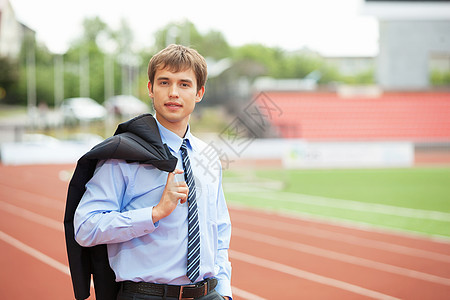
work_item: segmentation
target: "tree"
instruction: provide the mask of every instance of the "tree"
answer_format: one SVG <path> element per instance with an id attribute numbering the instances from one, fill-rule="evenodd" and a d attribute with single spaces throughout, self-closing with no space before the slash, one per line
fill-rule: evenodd
<path id="1" fill-rule="evenodd" d="M 14 86 L 18 84 L 19 79 L 19 75 L 18 64 L 17 62 L 9 58 L 5 57 L 0 57 L 0 101 L 6 103 L 10 103 L 14 102 L 13 92 Z"/>
<path id="2" fill-rule="evenodd" d="M 100 49 L 98 41 L 100 37 L 105 36 L 111 39 L 116 39 L 119 34 L 112 32 L 105 22 L 98 17 L 86 18 L 83 22 L 83 31 L 82 36 L 75 40 L 72 44 L 69 49 L 64 55 L 64 94 L 65 98 L 83 96 L 88 96 L 99 102 L 103 102 L 105 97 L 104 84 L 104 72 L 105 54 L 103 49 Z M 123 41 L 122 44 L 126 44 L 127 41 Z M 120 85 L 116 85 L 120 90 Z"/>
<path id="3" fill-rule="evenodd" d="M 113 77 L 113 94 L 131 92 L 142 99 L 148 99 L 146 88 L 146 66 L 150 58 L 158 51 L 171 42 L 193 47 L 206 57 L 218 61 L 225 58 L 230 59 L 231 63 L 221 78 L 210 78 L 210 87 L 214 86 L 216 81 L 217 90 L 223 89 L 223 93 L 229 94 L 234 85 L 234 80 L 239 80 L 245 77 L 249 82 L 260 76 L 269 76 L 275 78 L 303 78 L 312 72 L 320 73 L 320 83 L 325 84 L 330 82 L 363 83 L 373 82 L 373 70 L 353 76 L 342 76 L 336 68 L 326 63 L 317 53 L 307 50 L 291 53 L 276 47 L 268 47 L 262 44 L 249 44 L 237 47 L 231 47 L 221 32 L 214 30 L 203 33 L 199 32 L 193 23 L 187 20 L 169 23 L 157 31 L 154 37 L 154 45 L 149 49 L 140 49 L 139 54 L 133 47 L 133 32 L 125 20 L 121 20 L 119 29 L 113 30 L 97 16 L 83 20 L 83 34 L 74 40 L 69 49 L 63 56 L 64 68 L 64 98 L 75 97 L 85 94 L 100 102 L 105 101 L 105 72 L 111 72 Z M 25 104 L 27 100 L 27 51 L 34 48 L 36 68 L 36 93 L 37 103 L 44 102 L 51 106 L 54 102 L 54 60 L 55 54 L 50 53 L 44 45 L 37 44 L 33 37 L 27 37 L 24 42 L 22 52 L 17 62 L 1 58 L 0 63 L 0 97 L 4 97 L 3 102 Z M 444 80 L 433 72 L 433 82 L 448 82 L 448 78 Z M 215 95 L 210 88 L 207 96 L 220 99 Z M 104 68 L 112 61 L 112 67 Z M 107 82 L 111 87 L 111 76 Z M 107 43 L 115 45 L 110 48 Z"/>
<path id="4" fill-rule="evenodd" d="M 306 50 L 295 53 L 288 53 L 279 48 L 275 48 L 267 47 L 261 44 L 249 44 L 236 48 L 234 54 L 234 59 L 238 61 L 252 61 L 261 64 L 266 70 L 265 74 L 258 74 L 280 79 L 287 78 L 295 78 L 299 79 L 304 78 L 313 71 L 319 71 L 321 75 L 319 82 L 322 83 L 326 83 L 340 80 L 341 77 L 336 69 L 326 63 L 319 55 L 312 51 Z"/>
<path id="5" fill-rule="evenodd" d="M 218 31 L 211 30 L 204 35 L 199 42 L 197 50 L 201 53 L 205 53 L 205 55 L 214 59 L 219 59 L 226 58 L 232 56 L 232 48 L 230 47 L 222 33 Z"/>
<path id="6" fill-rule="evenodd" d="M 198 31 L 193 23 L 187 20 L 182 22 L 171 22 L 155 33 L 155 52 L 166 47 L 169 44 L 175 43 L 193 47 L 203 55 L 206 57 L 210 57 L 215 59 L 219 59 L 232 56 L 232 50 L 221 33 L 217 31 L 212 30 L 203 35 Z"/>
<path id="7" fill-rule="evenodd" d="M 41 103 L 52 104 L 53 98 L 53 73 L 52 54 L 44 44 L 37 43 L 33 34 L 29 33 L 25 34 L 21 49 L 17 63 L 14 63 L 14 72 L 12 69 L 10 75 L 17 76 L 17 80 L 10 89 L 7 102 L 10 104 L 23 105 L 27 103 L 27 80 L 29 79 L 27 76 L 27 68 L 34 67 L 27 64 L 31 63 L 29 60 L 31 55 L 34 61 L 35 74 L 34 74 L 36 82 L 35 88 L 36 96 L 36 104 Z"/>

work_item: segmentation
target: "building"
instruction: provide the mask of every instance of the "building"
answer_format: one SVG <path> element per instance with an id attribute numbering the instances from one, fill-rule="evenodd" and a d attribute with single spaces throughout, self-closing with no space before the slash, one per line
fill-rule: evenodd
<path id="1" fill-rule="evenodd" d="M 24 38 L 27 34 L 31 34 L 34 39 L 35 32 L 17 20 L 13 8 L 8 0 L 0 0 L 0 56 L 9 57 L 7 58 L 15 59 L 19 56 Z"/>
<path id="2" fill-rule="evenodd" d="M 450 0 L 435 1 L 369 0 L 365 0 L 363 13 L 377 17 L 379 21 L 379 54 L 377 59 L 376 74 L 378 84 L 385 90 L 424 90 L 430 88 L 430 73 L 437 68 L 442 72 L 450 72 Z"/>

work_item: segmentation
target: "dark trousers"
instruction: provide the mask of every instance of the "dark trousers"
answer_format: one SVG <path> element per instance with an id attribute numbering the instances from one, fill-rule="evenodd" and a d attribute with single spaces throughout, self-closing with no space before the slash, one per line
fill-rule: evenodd
<path id="1" fill-rule="evenodd" d="M 123 292 L 121 288 L 117 297 L 117 300 L 178 300 L 178 298 L 167 297 L 153 296 L 142 294 L 131 292 Z M 214 290 L 215 291 L 211 291 L 208 295 L 206 295 L 196 299 L 200 300 L 223 300 L 224 298 L 218 293 Z"/>

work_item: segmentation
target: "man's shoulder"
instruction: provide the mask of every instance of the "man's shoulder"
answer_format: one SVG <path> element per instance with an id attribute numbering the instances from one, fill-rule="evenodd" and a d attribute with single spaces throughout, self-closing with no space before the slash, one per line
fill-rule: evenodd
<path id="1" fill-rule="evenodd" d="M 191 134 L 191 138 L 193 143 L 195 146 L 196 147 L 200 150 L 201 150 L 206 147 L 207 147 L 207 143 L 201 139 L 196 136 L 195 136 Z"/>
<path id="2" fill-rule="evenodd" d="M 192 136 L 192 139 L 197 151 L 201 153 L 203 153 L 206 151 L 211 151 L 217 154 L 217 150 L 215 149 L 214 144 L 213 142 L 207 142 L 195 136 Z"/>
<path id="3" fill-rule="evenodd" d="M 220 156 L 222 151 L 214 140 L 213 140 L 206 142 L 197 137 L 193 136 L 193 141 L 195 145 L 197 152 L 197 154 L 201 156 L 205 156 L 212 162 L 219 162 L 220 164 Z"/>

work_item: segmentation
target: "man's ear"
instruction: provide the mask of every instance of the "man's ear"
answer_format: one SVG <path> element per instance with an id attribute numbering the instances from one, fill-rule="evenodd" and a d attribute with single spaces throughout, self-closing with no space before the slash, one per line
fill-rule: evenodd
<path id="1" fill-rule="evenodd" d="M 149 95 L 152 99 L 153 97 L 153 87 L 150 81 L 148 81 L 148 89 Z"/>
<path id="2" fill-rule="evenodd" d="M 204 95 L 205 91 L 205 86 L 202 86 L 198 91 L 196 95 L 196 103 L 200 102 L 202 99 Z"/>

